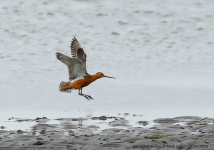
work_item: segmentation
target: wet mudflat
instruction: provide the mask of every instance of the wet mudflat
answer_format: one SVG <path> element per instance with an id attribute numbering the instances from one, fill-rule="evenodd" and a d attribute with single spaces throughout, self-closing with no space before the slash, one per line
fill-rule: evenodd
<path id="1" fill-rule="evenodd" d="M 100 117 L 84 118 L 57 118 L 53 124 L 48 118 L 44 117 L 32 119 L 8 118 L 12 121 L 17 121 L 23 123 L 31 121 L 36 123 L 28 130 L 7 130 L 7 127 L 1 127 L 0 134 L 0 149 L 39 149 L 80 149 L 85 150 L 116 149 L 124 150 L 125 149 L 214 149 L 214 123 L 213 125 L 214 118 L 205 118 L 194 116 L 186 116 L 171 118 L 162 118 L 156 119 L 151 122 L 148 122 L 143 120 L 136 122 L 137 126 L 132 124 L 132 122 L 122 117 L 116 117 L 98 116 Z M 88 119 L 96 122 L 96 124 L 85 124 Z M 109 128 L 103 128 L 101 124 L 107 124 Z M 162 138 L 154 138 L 160 136 L 158 137 L 165 136 Z"/>

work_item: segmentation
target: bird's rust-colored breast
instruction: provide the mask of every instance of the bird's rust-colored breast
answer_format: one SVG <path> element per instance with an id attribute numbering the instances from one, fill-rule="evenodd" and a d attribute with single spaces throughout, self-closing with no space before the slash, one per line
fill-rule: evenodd
<path id="1" fill-rule="evenodd" d="M 78 89 L 79 90 L 86 86 L 87 86 L 91 83 L 97 79 L 99 78 L 97 77 L 93 75 L 93 76 L 90 77 L 86 76 L 85 78 L 77 80 L 78 81 L 75 81 L 72 83 L 74 87 L 74 89 Z"/>

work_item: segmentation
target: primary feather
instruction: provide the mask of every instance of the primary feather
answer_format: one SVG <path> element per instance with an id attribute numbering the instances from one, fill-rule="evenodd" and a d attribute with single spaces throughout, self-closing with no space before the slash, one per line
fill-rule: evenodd
<path id="1" fill-rule="evenodd" d="M 81 63 L 83 70 L 85 73 L 85 74 L 89 76 L 89 75 L 86 69 L 86 59 L 87 55 L 85 53 L 83 49 L 76 38 L 74 38 L 71 43 L 70 49 L 71 47 L 71 53 L 72 57 Z"/>

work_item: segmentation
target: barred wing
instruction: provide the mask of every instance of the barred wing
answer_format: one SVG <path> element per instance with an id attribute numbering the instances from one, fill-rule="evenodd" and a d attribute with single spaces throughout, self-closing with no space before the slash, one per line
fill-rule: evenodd
<path id="1" fill-rule="evenodd" d="M 90 75 L 87 73 L 86 66 L 86 55 L 83 49 L 76 38 L 74 38 L 71 43 L 71 54 L 73 58 L 74 58 L 81 63 L 83 70 L 84 71 L 86 75 Z"/>
<path id="2" fill-rule="evenodd" d="M 75 59 L 65 55 L 58 52 L 56 54 L 57 59 L 61 61 L 63 63 L 67 65 L 69 74 L 69 80 L 74 80 L 79 78 L 83 78 L 85 75 L 86 77 L 86 75 L 83 70 L 81 63 Z"/>
<path id="3" fill-rule="evenodd" d="M 75 37 L 73 40 L 72 38 L 71 47 L 70 45 L 71 50 L 71 54 L 73 58 L 77 58 L 77 53 L 78 49 L 82 49 L 82 48 L 77 39 Z"/>

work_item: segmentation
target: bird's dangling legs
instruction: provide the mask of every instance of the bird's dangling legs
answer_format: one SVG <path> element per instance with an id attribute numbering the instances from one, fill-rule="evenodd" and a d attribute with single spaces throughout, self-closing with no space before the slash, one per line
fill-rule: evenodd
<path id="1" fill-rule="evenodd" d="M 83 89 L 79 90 L 79 94 L 80 96 L 84 96 L 87 100 L 92 100 L 93 98 L 89 95 L 82 94 L 82 90 Z"/>

